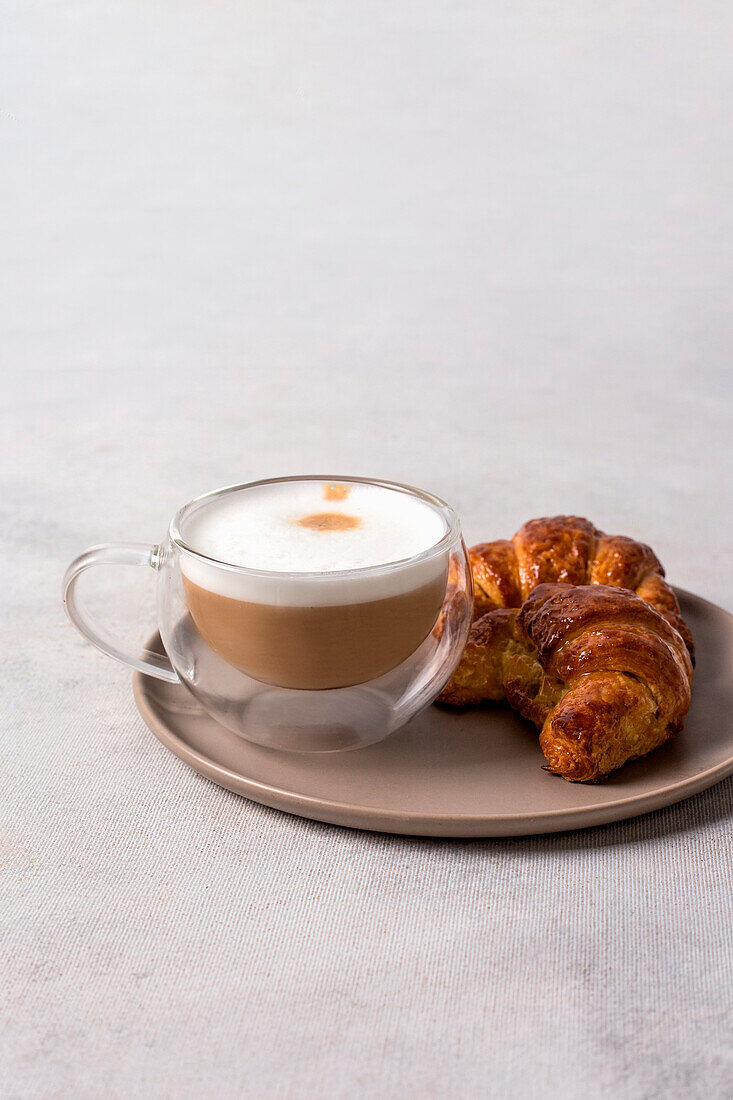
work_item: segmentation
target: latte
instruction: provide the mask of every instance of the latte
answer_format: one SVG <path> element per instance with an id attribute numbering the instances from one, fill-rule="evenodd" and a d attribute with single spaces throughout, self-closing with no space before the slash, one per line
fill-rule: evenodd
<path id="1" fill-rule="evenodd" d="M 190 512 L 180 532 L 184 551 L 181 562 L 185 595 L 193 621 L 207 644 L 223 658 L 255 679 L 285 687 L 318 689 L 351 685 L 377 678 L 410 656 L 430 633 L 445 597 L 448 551 L 430 552 L 446 535 L 446 524 L 439 509 L 420 497 L 392 487 L 371 483 L 313 480 L 262 483 L 229 493 Z"/>

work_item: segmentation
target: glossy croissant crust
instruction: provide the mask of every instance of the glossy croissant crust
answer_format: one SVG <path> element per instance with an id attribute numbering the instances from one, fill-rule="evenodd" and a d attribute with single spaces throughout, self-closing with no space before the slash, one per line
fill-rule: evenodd
<path id="1" fill-rule="evenodd" d="M 475 586 L 475 618 L 462 659 L 438 702 L 463 706 L 504 699 L 541 728 L 540 744 L 551 770 L 572 781 L 597 781 L 629 760 L 652 751 L 681 728 L 690 703 L 693 668 L 693 641 L 658 560 L 649 547 L 619 536 L 607 536 L 579 517 L 558 517 L 526 523 L 513 540 L 484 544 L 470 550 Z M 451 614 L 450 596 L 443 614 Z"/>
<path id="2" fill-rule="evenodd" d="M 604 533 L 583 517 L 561 515 L 530 520 L 521 527 L 511 540 L 501 540 L 475 545 L 469 552 L 474 582 L 474 619 L 497 608 L 520 607 L 534 589 L 541 583 L 565 583 L 573 585 L 602 584 L 631 590 L 654 607 L 681 633 L 692 655 L 693 644 L 690 632 L 681 616 L 678 603 L 673 591 L 666 581 L 663 567 L 649 546 L 626 537 Z"/>

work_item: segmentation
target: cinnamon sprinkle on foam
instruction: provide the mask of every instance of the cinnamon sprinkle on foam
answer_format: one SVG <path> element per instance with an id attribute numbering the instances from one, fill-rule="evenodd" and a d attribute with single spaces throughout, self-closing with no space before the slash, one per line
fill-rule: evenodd
<path id="1" fill-rule="evenodd" d="M 320 531 L 341 531 L 350 530 L 361 526 L 361 519 L 344 513 L 324 512 L 304 516 L 297 521 L 297 525 Z"/>
<path id="2" fill-rule="evenodd" d="M 350 487 L 339 484 L 326 484 L 324 488 L 323 496 L 326 501 L 336 501 L 346 499 L 351 491 Z"/>

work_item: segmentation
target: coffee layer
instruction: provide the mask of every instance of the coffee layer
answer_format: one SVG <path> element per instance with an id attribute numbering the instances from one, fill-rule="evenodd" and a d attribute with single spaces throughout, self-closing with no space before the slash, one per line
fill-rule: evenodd
<path id="1" fill-rule="evenodd" d="M 210 647 L 231 664 L 256 679 L 288 688 L 317 689 L 340 687 L 367 682 L 396 667 L 416 650 L 434 626 L 446 592 L 446 572 L 428 583 L 390 597 L 358 603 L 321 606 L 280 606 L 234 599 L 199 586 L 184 576 L 184 585 L 189 609 L 199 632 Z"/>

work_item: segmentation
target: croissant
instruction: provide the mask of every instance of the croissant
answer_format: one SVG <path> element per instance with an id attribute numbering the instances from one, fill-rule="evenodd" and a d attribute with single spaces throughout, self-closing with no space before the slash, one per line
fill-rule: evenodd
<path id="1" fill-rule="evenodd" d="M 540 677 L 541 662 L 524 636 L 519 649 L 515 643 L 519 610 L 539 586 L 558 582 L 581 592 L 579 585 L 631 591 L 660 615 L 684 643 L 690 668 L 690 686 L 694 661 L 693 638 L 681 615 L 677 599 L 664 578 L 663 567 L 649 546 L 626 537 L 606 535 L 583 517 L 561 516 L 530 520 L 511 539 L 479 544 L 469 551 L 474 581 L 474 621 L 461 661 L 437 702 L 461 707 L 504 698 L 541 726 L 546 718 L 538 711 L 530 714 L 526 700 L 507 684 L 518 682 L 516 676 L 508 681 L 504 674 L 507 648 L 512 640 L 514 655 L 522 666 L 531 667 L 534 678 Z M 611 757 L 607 748 L 602 751 L 605 766 L 564 769 L 555 755 L 548 766 L 569 779 L 599 778 L 632 757 L 649 751 L 662 741 L 639 746 L 636 752 L 622 739 L 613 767 L 606 767 Z M 458 602 L 465 597 L 451 585 L 436 632 L 442 631 L 442 618 L 458 611 Z M 608 654 L 607 672 L 617 672 L 617 662 Z M 615 736 L 619 728 L 607 716 L 610 735 Z M 663 740 L 673 732 L 673 721 Z M 603 743 L 596 732 L 596 744 Z"/>
<path id="2" fill-rule="evenodd" d="M 654 750 L 681 728 L 690 703 L 693 670 L 689 650 L 679 631 L 653 606 L 628 590 L 603 584 L 577 585 L 541 583 L 532 591 L 520 609 L 500 609 L 475 621 L 460 667 L 440 701 L 463 704 L 486 699 L 506 699 L 517 710 L 541 729 L 540 745 L 547 760 L 547 769 L 571 781 L 597 781 L 628 761 Z"/>

